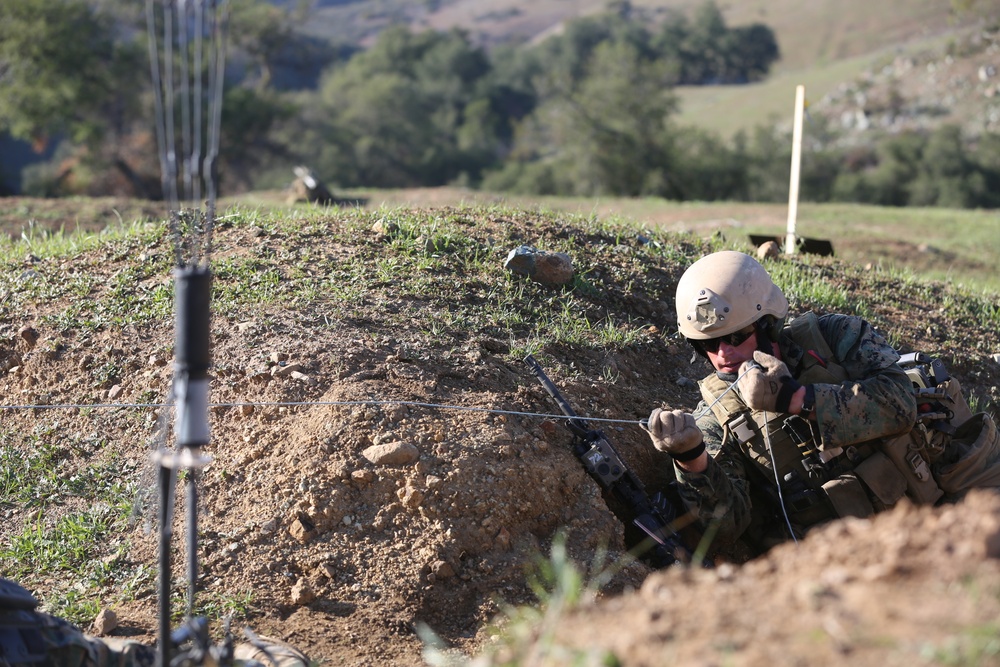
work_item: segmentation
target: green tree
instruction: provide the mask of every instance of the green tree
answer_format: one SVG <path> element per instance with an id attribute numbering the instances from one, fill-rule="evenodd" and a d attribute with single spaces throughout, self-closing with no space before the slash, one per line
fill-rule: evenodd
<path id="1" fill-rule="evenodd" d="M 756 23 L 744 27 L 728 28 L 719 6 L 710 1 L 698 6 L 691 20 L 677 12 L 669 13 L 661 24 L 652 42 L 662 58 L 677 72 L 674 81 L 680 85 L 728 84 L 758 81 L 766 77 L 772 65 L 781 55 L 774 32 L 764 24 Z"/>
<path id="2" fill-rule="evenodd" d="M 748 26 L 732 28 L 728 42 L 729 48 L 726 56 L 727 66 L 724 78 L 727 82 L 739 83 L 760 81 L 766 77 L 772 64 L 780 58 L 780 50 L 775 35 L 769 27 L 759 23 Z"/>
<path id="3" fill-rule="evenodd" d="M 573 58 L 563 62 L 564 68 L 554 72 L 541 88 L 546 93 L 534 113 L 521 124 L 511 159 L 522 164 L 510 166 L 490 179 L 491 184 L 508 183 L 519 189 L 532 189 L 524 179 L 525 172 L 538 178 L 541 166 L 528 170 L 523 163 L 538 162 L 544 164 L 547 176 L 539 181 L 534 191 L 552 187 L 560 193 L 585 195 L 604 194 L 629 195 L 658 194 L 669 180 L 671 151 L 667 121 L 676 110 L 676 99 L 656 61 L 645 58 L 643 47 L 622 33 L 597 44 L 574 82 L 572 74 L 578 64 Z"/>
<path id="4" fill-rule="evenodd" d="M 747 198 L 749 193 L 749 174 L 745 140 L 742 135 L 737 136 L 731 149 L 717 134 L 694 128 L 675 131 L 675 144 L 676 164 L 665 189 L 657 194 L 677 200 L 742 200 Z"/>
<path id="5" fill-rule="evenodd" d="M 791 133 L 781 132 L 759 125 L 746 141 L 747 149 L 747 183 L 748 199 L 755 201 L 769 201 L 776 202 L 788 200 L 791 158 Z"/>
<path id="6" fill-rule="evenodd" d="M 425 32 L 416 35 L 401 27 L 384 31 L 372 48 L 353 57 L 350 61 L 325 73 L 317 95 L 306 112 L 310 135 L 302 153 L 326 176 L 344 185 L 359 184 L 386 187 L 442 184 L 463 175 L 476 180 L 484 162 L 495 160 L 497 138 L 491 135 L 502 121 L 496 117 L 494 101 L 484 84 L 490 73 L 490 63 L 483 50 L 472 45 L 465 34 L 456 30 L 448 33 Z"/>
<path id="7" fill-rule="evenodd" d="M 988 208 L 1000 208 L 1000 133 L 983 133 L 976 141 L 972 151 L 972 157 L 977 165 L 977 169 L 982 175 L 984 182 L 984 188 L 983 199 L 976 205 Z"/>
<path id="8" fill-rule="evenodd" d="M 254 80 L 258 90 L 265 90 L 271 86 L 276 63 L 283 54 L 294 46 L 297 39 L 295 33 L 296 24 L 292 14 L 280 7 L 256 0 L 233 0 L 231 5 L 230 32 L 232 44 L 244 55 L 251 65 L 251 71 L 246 74 L 247 78 Z"/>
<path id="9" fill-rule="evenodd" d="M 0 5 L 0 130 L 8 130 L 12 136 L 30 141 L 39 149 L 53 141 L 69 144 L 57 153 L 67 166 L 35 169 L 44 177 L 35 179 L 41 194 L 71 193 L 102 194 L 109 191 L 148 194 L 156 192 L 158 179 L 148 171 L 156 164 L 155 155 L 139 142 L 128 142 L 143 115 L 142 95 L 148 70 L 145 44 L 139 41 L 138 32 L 122 22 L 136 18 L 134 11 L 114 12 L 114 4 L 92 5 L 82 0 L 5 0 Z"/>
<path id="10" fill-rule="evenodd" d="M 110 15 L 97 13 L 85 0 L 4 0 L 0 5 L 0 130 L 8 130 L 12 136 L 37 143 L 64 133 L 79 143 L 100 139 L 106 129 L 109 110 L 134 103 L 128 97 L 133 87 L 123 86 L 118 90 L 125 58 L 136 54 L 119 47 L 113 38 L 114 23 Z"/>
<path id="11" fill-rule="evenodd" d="M 911 193 L 926 144 L 926 138 L 920 134 L 913 132 L 886 139 L 878 143 L 876 149 L 876 166 L 866 173 L 871 198 L 865 201 L 876 204 L 890 206 L 905 206 L 909 204 L 912 197 Z"/>
<path id="12" fill-rule="evenodd" d="M 722 82 L 728 69 L 728 30 L 721 12 L 714 2 L 709 1 L 704 3 L 697 8 L 691 22 L 690 29 L 686 37 L 683 51 L 686 56 L 683 66 L 683 83 L 700 84 Z"/>
<path id="13" fill-rule="evenodd" d="M 985 198 L 985 179 L 967 154 L 960 127 L 953 125 L 945 125 L 932 132 L 927 141 L 911 191 L 910 204 L 915 205 L 934 205 L 958 208 L 970 207 Z"/>

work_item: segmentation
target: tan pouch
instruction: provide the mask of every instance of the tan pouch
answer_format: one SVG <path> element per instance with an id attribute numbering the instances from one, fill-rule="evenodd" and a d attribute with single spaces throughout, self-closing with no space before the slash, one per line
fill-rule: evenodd
<path id="1" fill-rule="evenodd" d="M 853 474 L 844 474 L 825 483 L 822 487 L 826 493 L 835 511 L 839 517 L 852 517 L 865 518 L 874 514 L 874 508 L 860 481 Z"/>
<path id="2" fill-rule="evenodd" d="M 957 430 L 941 457 L 934 464 L 933 471 L 939 485 L 946 493 L 953 494 L 963 492 L 971 488 L 1000 488 L 1000 437 L 995 423 L 988 413 L 977 413 Z"/>
<path id="3" fill-rule="evenodd" d="M 906 494 L 914 502 L 918 504 L 933 504 L 944 495 L 944 491 L 940 488 L 931 471 L 930 465 L 921 455 L 912 432 L 888 439 L 881 446 L 882 450 L 905 480 L 906 488 Z M 921 431 L 920 437 L 924 438 Z"/>
<path id="4" fill-rule="evenodd" d="M 974 416 L 967 403 L 962 391 L 959 381 L 956 378 L 952 377 L 940 384 L 937 388 L 941 390 L 946 394 L 946 399 L 941 402 L 952 411 L 954 416 L 948 422 L 953 426 L 960 427 Z"/>
<path id="5" fill-rule="evenodd" d="M 895 464 L 886 454 L 877 451 L 856 466 L 855 473 L 871 491 L 874 497 L 873 504 L 879 511 L 893 507 L 907 491 L 907 481 Z"/>

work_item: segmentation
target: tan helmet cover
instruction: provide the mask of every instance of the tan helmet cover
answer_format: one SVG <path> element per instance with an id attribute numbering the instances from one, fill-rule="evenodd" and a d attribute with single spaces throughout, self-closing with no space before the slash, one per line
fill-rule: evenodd
<path id="1" fill-rule="evenodd" d="M 687 339 L 704 340 L 736 332 L 766 315 L 782 320 L 788 313 L 788 302 L 781 290 L 773 282 L 767 272 L 757 260 L 746 254 L 734 251 L 720 251 L 698 259 L 682 276 L 676 289 L 676 306 L 679 330 Z"/>

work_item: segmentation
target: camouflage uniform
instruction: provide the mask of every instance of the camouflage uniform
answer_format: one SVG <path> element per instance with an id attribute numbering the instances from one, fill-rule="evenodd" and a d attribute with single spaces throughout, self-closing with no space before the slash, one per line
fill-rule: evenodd
<path id="1" fill-rule="evenodd" d="M 83 633 L 79 628 L 60 618 L 36 610 L 37 600 L 26 590 L 14 582 L 0 578 L 0 667 L 154 667 L 157 661 L 157 649 L 131 640 L 97 638 Z M 232 664 L 236 667 L 309 667 L 310 661 L 302 653 L 280 642 L 265 638 L 256 642 L 257 646 L 242 644 L 235 646 Z M 216 660 L 209 658 L 204 663 L 219 664 Z"/>
<path id="2" fill-rule="evenodd" d="M 782 427 L 789 415 L 754 412 L 744 404 L 734 386 L 712 409 L 708 408 L 735 379 L 710 375 L 700 383 L 703 399 L 694 414 L 710 455 L 707 469 L 697 474 L 675 465 L 680 495 L 706 526 L 718 523 L 717 539 L 724 545 L 741 538 L 758 553 L 789 537 L 781 511 L 771 452 L 776 460 L 786 507 L 796 495 L 810 488 L 802 464 L 802 453 L 811 448 L 832 453 L 839 448 L 866 453 L 863 443 L 910 430 L 916 417 L 916 405 L 911 382 L 897 363 L 900 355 L 865 321 L 856 317 L 832 314 L 818 317 L 810 313 L 784 327 L 778 341 L 782 358 L 798 382 L 815 386 L 815 422 L 797 418 L 810 437 L 806 445 L 797 445 Z M 805 512 L 793 513 L 790 519 L 796 533 L 836 516 L 825 503 L 820 503 Z M 839 461 L 852 465 L 842 453 Z"/>

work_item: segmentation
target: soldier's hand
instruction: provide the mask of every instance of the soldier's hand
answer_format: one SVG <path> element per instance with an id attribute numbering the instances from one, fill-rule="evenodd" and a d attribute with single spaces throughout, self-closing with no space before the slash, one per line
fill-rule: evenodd
<path id="1" fill-rule="evenodd" d="M 756 410 L 778 412 L 788 412 L 792 395 L 802 386 L 792 376 L 786 364 L 775 357 L 758 350 L 753 353 L 753 361 L 744 362 L 739 369 L 740 378 L 737 386 L 739 393 L 749 408 Z"/>
<path id="2" fill-rule="evenodd" d="M 703 434 L 696 424 L 693 415 L 679 410 L 667 411 L 657 407 L 650 414 L 646 428 L 656 449 L 676 457 L 691 452 L 703 442 Z"/>

